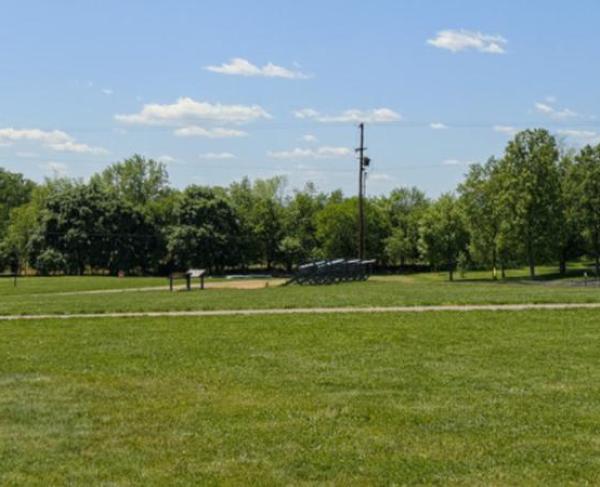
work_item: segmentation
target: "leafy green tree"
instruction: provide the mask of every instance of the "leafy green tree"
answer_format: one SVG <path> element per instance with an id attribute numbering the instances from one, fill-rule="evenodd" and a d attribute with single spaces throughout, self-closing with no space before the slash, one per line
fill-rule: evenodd
<path id="1" fill-rule="evenodd" d="M 394 263 L 400 263 L 401 266 L 404 266 L 406 261 L 407 256 L 412 254 L 413 250 L 413 246 L 411 241 L 410 236 L 406 235 L 405 231 L 401 226 L 393 228 L 390 236 L 385 239 L 385 254 L 389 262 Z"/>
<path id="2" fill-rule="evenodd" d="M 466 219 L 466 223 L 470 236 L 470 255 L 479 263 L 491 266 L 493 279 L 497 279 L 497 268 L 499 257 L 499 239 L 501 231 L 502 217 L 501 207 L 498 200 L 499 186 L 498 163 L 495 158 L 490 158 L 485 165 L 475 164 L 471 166 L 464 182 L 459 185 L 460 200 Z"/>
<path id="3" fill-rule="evenodd" d="M 35 183 L 23 177 L 23 174 L 13 173 L 0 168 L 0 240 L 1 240 L 8 225 L 10 211 L 26 203 L 30 200 L 31 194 L 35 187 Z"/>
<path id="4" fill-rule="evenodd" d="M 559 165 L 560 181 L 560 221 L 558 226 L 556 235 L 558 243 L 559 257 L 559 270 L 562 275 L 566 274 L 568 261 L 579 258 L 583 255 L 585 246 L 583 235 L 583 215 L 578 209 L 581 202 L 579 193 L 581 189 L 577 181 L 576 170 L 576 166 L 574 160 L 575 155 L 573 151 L 566 151 L 561 157 Z"/>
<path id="5" fill-rule="evenodd" d="M 300 240 L 296 237 L 288 235 L 281 240 L 279 251 L 280 256 L 288 272 L 292 271 L 294 265 L 306 260 L 307 254 Z"/>
<path id="6" fill-rule="evenodd" d="M 55 274 L 59 274 L 65 272 L 68 267 L 64 256 L 58 251 L 52 248 L 48 248 L 38 255 L 35 262 L 35 267 L 40 274 L 45 276 Z"/>
<path id="7" fill-rule="evenodd" d="M 235 182 L 230 185 L 228 189 L 229 198 L 238 217 L 240 222 L 240 241 L 236 261 L 243 269 L 247 269 L 252 263 L 257 262 L 261 259 L 261 248 L 258 236 L 255 231 L 255 226 L 254 203 L 255 200 L 251 181 L 246 177 L 239 182 Z"/>
<path id="8" fill-rule="evenodd" d="M 380 205 L 388 218 L 391 234 L 385 242 L 385 252 L 390 261 L 400 263 L 403 267 L 408 260 L 415 262 L 419 257 L 419 220 L 430 203 L 424 193 L 413 186 L 412 188 L 398 188 L 393 190 L 389 197 L 380 199 Z"/>
<path id="9" fill-rule="evenodd" d="M 170 229 L 167 238 L 167 249 L 174 267 L 182 269 L 199 266 L 208 268 L 210 272 L 214 270 L 221 272 L 225 267 L 237 264 L 240 229 L 239 220 L 234 208 L 224 194 L 210 188 L 195 186 L 190 186 L 184 192 L 175 211 L 176 224 Z"/>
<path id="10" fill-rule="evenodd" d="M 283 192 L 284 188 L 287 183 L 286 179 L 282 177 L 276 177 L 265 180 L 255 180 L 253 190 L 255 201 L 255 206 L 252 212 L 254 231 L 258 238 L 263 260 L 266 263 L 267 269 L 271 269 L 273 263 L 278 260 L 280 244 L 284 236 L 284 219 Z"/>
<path id="11" fill-rule="evenodd" d="M 317 225 L 316 216 L 324 206 L 327 198 L 324 194 L 318 193 L 312 183 L 307 183 L 303 190 L 295 192 L 284 207 L 284 237 L 280 245 L 280 254 L 289 271 L 293 265 L 316 257 L 318 253 Z"/>
<path id="12" fill-rule="evenodd" d="M 119 199 L 108 199 L 102 208 L 103 214 L 98 236 L 99 258 L 95 259 L 96 265 L 115 275 L 120 271 L 146 274 L 156 264 L 152 259 L 153 251 L 157 244 L 157 233 L 155 227 L 144 212 L 130 203 Z"/>
<path id="13" fill-rule="evenodd" d="M 596 275 L 600 276 L 600 144 L 593 147 L 588 145 L 582 149 L 575 159 L 575 164 L 572 170 L 573 176 L 573 193 L 575 197 L 575 209 L 580 216 L 584 235 L 588 248 L 594 259 Z"/>
<path id="14" fill-rule="evenodd" d="M 152 251 L 154 228 L 147 220 L 144 213 L 129 203 L 106 191 L 101 185 L 94 181 L 87 185 L 83 184 L 62 185 L 53 187 L 48 190 L 41 208 L 33 208 L 34 215 L 25 213 L 22 219 L 25 225 L 36 213 L 39 213 L 36 231 L 28 235 L 23 231 L 16 233 L 28 239 L 27 246 L 31 265 L 49 268 L 48 262 L 58 262 L 62 259 L 65 263 L 65 272 L 83 274 L 87 268 L 91 269 L 106 270 L 114 274 L 121 270 L 128 272 L 135 271 L 148 272 L 148 257 Z M 55 258 L 59 254 L 61 259 Z M 15 220 L 14 225 L 20 220 Z"/>
<path id="15" fill-rule="evenodd" d="M 557 254 L 557 245 L 556 236 L 561 217 L 560 192 L 559 152 L 555 138 L 545 129 L 521 131 L 508 145 L 499 168 L 501 173 L 500 204 L 504 214 L 505 224 L 512 226 L 511 231 L 522 244 L 531 277 L 535 277 L 535 268 L 537 263 L 550 259 Z"/>
<path id="16" fill-rule="evenodd" d="M 317 215 L 317 236 L 325 258 L 355 258 L 358 253 L 358 198 L 350 198 L 339 202 L 329 202 Z M 382 261 L 386 260 L 385 247 L 385 241 L 390 232 L 387 220 L 381 207 L 374 202 L 367 200 L 365 204 L 366 236 L 366 257 Z"/>
<path id="17" fill-rule="evenodd" d="M 452 282 L 460 255 L 466 252 L 469 241 L 469 237 L 463 212 L 455 197 L 449 194 L 443 195 L 427 209 L 421 219 L 420 230 L 420 247 L 423 257 L 429 261 L 432 267 L 436 268 L 444 265 L 449 273 L 449 280 Z"/>
<path id="18" fill-rule="evenodd" d="M 316 217 L 317 227 L 317 237 L 320 243 L 321 248 L 325 257 L 330 258 L 354 258 L 358 255 L 357 246 L 357 199 L 353 198 L 338 202 L 334 201 L 327 204 L 323 209 L 319 211 Z"/>
<path id="19" fill-rule="evenodd" d="M 165 196 L 169 191 L 168 184 L 169 180 L 165 164 L 156 161 L 152 159 L 148 159 L 136 154 L 130 158 L 110 166 L 101 173 L 93 176 L 91 183 L 100 185 L 103 189 L 112 193 L 119 199 L 127 202 L 135 206 L 142 207 Z"/>
<path id="20" fill-rule="evenodd" d="M 99 236 L 104 234 L 102 224 L 104 213 L 104 205 L 107 200 L 106 194 L 99 190 L 96 185 L 77 184 L 62 190 L 56 191 L 49 195 L 42 210 L 39 229 L 37 233 L 31 240 L 32 252 L 30 257 L 34 266 L 38 257 L 47 250 L 51 249 L 63 255 L 67 265 L 66 272 L 82 275 L 88 266 L 94 266 L 99 263 L 103 252 Z"/>
<path id="21" fill-rule="evenodd" d="M 10 213 L 10 219 L 5 238 L 3 242 L 6 250 L 18 260 L 17 267 L 20 269 L 25 269 L 29 260 L 29 243 L 36 230 L 39 212 L 39 208 L 34 202 L 30 202 L 14 209 Z"/>

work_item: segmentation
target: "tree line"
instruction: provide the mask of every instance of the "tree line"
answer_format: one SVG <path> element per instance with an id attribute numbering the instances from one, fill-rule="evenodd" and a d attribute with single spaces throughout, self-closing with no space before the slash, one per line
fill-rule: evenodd
<path id="1" fill-rule="evenodd" d="M 64 178 L 49 179 L 37 185 L 18 174 L 0 169 L 0 271 L 35 272 L 42 274 L 82 274 L 87 272 L 157 274 L 199 266 L 218 274 L 230 269 L 279 268 L 291 271 L 295 265 L 309 260 L 357 256 L 357 198 L 344 196 L 339 190 L 328 193 L 319 192 L 311 182 L 302 189 L 287 194 L 285 177 L 251 181 L 247 177 L 226 187 L 189 186 L 181 191 L 170 186 L 165 164 L 136 155 L 92 176 L 87 182 Z M 396 188 L 389 195 L 369 197 L 366 202 L 367 229 L 366 254 L 383 266 L 425 265 L 448 271 L 450 280 L 457 268 L 488 268 L 494 278 L 504 277 L 506 268 L 526 264 L 533 278 L 539 264 L 556 263 L 563 274 L 570 259 L 591 258 L 600 275 L 600 145 L 562 151 L 555 137 L 543 129 L 521 131 L 508 143 L 502 157 L 471 166 L 457 190 L 432 200 L 417 188 Z"/>

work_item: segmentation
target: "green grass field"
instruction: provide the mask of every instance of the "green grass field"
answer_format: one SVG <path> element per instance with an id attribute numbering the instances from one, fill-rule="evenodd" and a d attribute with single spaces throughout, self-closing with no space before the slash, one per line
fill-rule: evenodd
<path id="1" fill-rule="evenodd" d="M 571 310 L 567 311 L 436 312 L 413 314 L 302 315 L 237 317 L 60 319 L 0 322 L 0 485 L 10 485 L 331 485 L 591 485 L 600 482 L 600 310 Z M 559 280 L 549 267 L 535 283 L 525 279 L 525 270 L 511 271 L 508 281 L 490 281 L 488 273 L 470 273 L 450 284 L 443 273 L 374 277 L 368 282 L 316 287 L 272 287 L 252 290 L 212 289 L 191 292 L 139 291 L 135 289 L 166 286 L 165 278 L 58 277 L 21 279 L 15 289 L 9 280 L 0 280 L 0 315 L 192 310 L 448 304 L 600 302 L 600 288 L 575 286 L 571 279 Z M 110 290 L 115 293 L 85 293 Z"/>
<path id="2" fill-rule="evenodd" d="M 24 278 L 15 290 L 8 281 L 0 281 L 7 292 L 0 294 L 0 315 L 15 314 L 45 314 L 191 310 L 291 308 L 305 307 L 372 306 L 388 306 L 448 304 L 592 302 L 600 302 L 600 287 L 573 286 L 570 280 L 556 280 L 544 279 L 534 282 L 523 279 L 523 271 L 512 271 L 512 278 L 505 281 L 491 281 L 488 273 L 470 273 L 464 278 L 450 284 L 445 274 L 439 273 L 402 276 L 375 276 L 370 281 L 329 286 L 295 286 L 248 290 L 224 289 L 209 289 L 201 291 L 171 293 L 165 290 L 138 292 L 134 291 L 110 294 L 72 294 L 78 289 L 83 291 L 109 289 L 111 285 L 119 289 L 160 286 L 164 287 L 167 280 L 159 278 L 130 278 L 120 279 L 99 277 L 67 278 Z"/>
<path id="3" fill-rule="evenodd" d="M 13 279 L 7 278 L 0 279 L 0 284 L 2 293 L 2 297 L 12 297 L 16 296 L 90 291 L 117 289 L 126 289 L 147 287 L 164 286 L 169 284 L 167 278 L 153 277 L 132 277 L 120 278 L 105 276 L 55 276 L 53 277 L 22 277 L 17 280 L 17 285 L 15 288 Z"/>
<path id="4" fill-rule="evenodd" d="M 385 315 L 188 318 L 182 319 L 114 319 L 1 323 L 0 336 L 0 485 L 284 485 L 297 484 L 374 485 L 593 485 L 600 479 L 600 312 L 578 311 L 479 312 Z"/>

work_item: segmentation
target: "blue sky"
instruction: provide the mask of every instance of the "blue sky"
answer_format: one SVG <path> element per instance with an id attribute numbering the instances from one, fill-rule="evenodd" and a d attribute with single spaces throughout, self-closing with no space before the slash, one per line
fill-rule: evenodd
<path id="1" fill-rule="evenodd" d="M 252 178 L 286 174 L 291 189 L 312 180 L 325 192 L 339 187 L 349 194 L 355 193 L 356 164 L 352 150 L 357 144 L 357 121 L 365 119 L 368 151 L 373 163 L 368 182 L 368 193 L 384 193 L 397 186 L 417 185 L 431 195 L 454 189 L 470 163 L 500 153 L 515 129 L 546 126 L 571 146 L 600 141 L 600 101 L 597 87 L 600 71 L 599 1 L 540 1 L 381 0 L 368 3 L 351 0 L 260 1 L 11 1 L 3 0 L 0 19 L 0 165 L 38 180 L 57 174 L 85 178 L 109 164 L 136 153 L 166 161 L 173 185 L 181 187 L 191 183 L 225 185 L 246 175 Z"/>

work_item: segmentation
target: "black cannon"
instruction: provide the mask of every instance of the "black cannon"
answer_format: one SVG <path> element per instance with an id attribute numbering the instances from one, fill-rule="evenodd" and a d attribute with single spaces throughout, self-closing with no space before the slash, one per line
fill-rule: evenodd
<path id="1" fill-rule="evenodd" d="M 299 266 L 296 274 L 285 284 L 314 285 L 324 285 L 355 281 L 366 281 L 372 273 L 375 262 L 374 260 L 346 259 L 334 259 L 336 260 L 318 261 L 304 264 Z"/>

